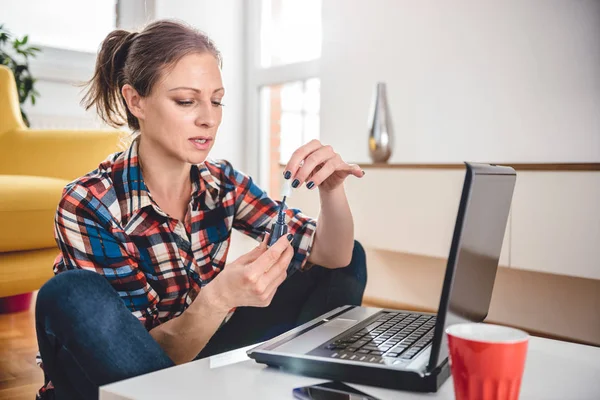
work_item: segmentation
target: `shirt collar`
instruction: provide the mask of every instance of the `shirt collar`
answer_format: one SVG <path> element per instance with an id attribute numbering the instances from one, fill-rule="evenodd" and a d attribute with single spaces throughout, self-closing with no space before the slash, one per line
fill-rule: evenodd
<path id="1" fill-rule="evenodd" d="M 157 212 L 164 214 L 152 198 L 148 188 L 144 181 L 140 164 L 138 151 L 139 137 L 136 137 L 128 148 L 124 153 L 124 164 L 122 175 L 123 190 L 127 192 L 127 213 L 131 216 L 147 206 L 153 206 Z M 208 188 L 213 197 L 217 196 L 220 190 L 220 180 L 212 174 L 205 162 L 198 164 L 191 165 L 190 175 L 193 187 L 192 196 L 192 201 L 196 204 L 202 193 Z"/>
<path id="2" fill-rule="evenodd" d="M 212 161 L 207 161 L 196 165 L 192 165 L 192 170 L 194 170 L 200 174 L 201 180 L 193 179 L 194 184 L 199 181 L 202 182 L 202 181 L 208 185 L 209 190 L 214 191 L 213 195 L 219 193 L 221 187 L 221 183 L 219 179 L 214 175 L 211 172 L 206 163 L 210 163 Z"/>
<path id="3" fill-rule="evenodd" d="M 127 209 L 127 214 L 131 216 L 140 210 L 148 206 L 152 205 L 152 200 L 148 189 L 143 179 L 138 156 L 138 138 L 136 137 L 124 153 L 124 160 L 121 178 L 122 184 L 122 190 L 126 193 Z"/>

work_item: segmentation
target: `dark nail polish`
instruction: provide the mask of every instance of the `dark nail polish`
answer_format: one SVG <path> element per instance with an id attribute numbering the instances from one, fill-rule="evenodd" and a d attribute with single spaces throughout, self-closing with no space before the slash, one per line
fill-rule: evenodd
<path id="1" fill-rule="evenodd" d="M 293 189 L 294 188 L 297 188 L 299 186 L 300 182 L 298 179 L 295 179 L 292 184 Z"/>
<path id="2" fill-rule="evenodd" d="M 366 173 L 363 169 L 362 172 L 363 177 Z"/>
<path id="3" fill-rule="evenodd" d="M 308 182 L 306 186 L 307 186 L 308 189 L 312 189 L 314 186 L 315 185 L 313 181 L 309 181 L 311 182 Z"/>
<path id="4" fill-rule="evenodd" d="M 285 171 L 284 173 L 284 177 L 286 180 L 291 178 L 291 172 L 289 171 Z"/>
<path id="5" fill-rule="evenodd" d="M 288 234 L 287 237 L 288 241 L 291 241 L 293 239 L 293 235 L 292 234 Z"/>

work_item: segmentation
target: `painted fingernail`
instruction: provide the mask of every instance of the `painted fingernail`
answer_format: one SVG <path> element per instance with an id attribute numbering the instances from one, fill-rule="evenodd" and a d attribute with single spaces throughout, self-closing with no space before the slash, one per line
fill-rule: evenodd
<path id="1" fill-rule="evenodd" d="M 291 178 L 291 172 L 289 171 L 285 171 L 284 173 L 284 177 L 286 180 Z"/>
<path id="2" fill-rule="evenodd" d="M 292 184 L 293 189 L 294 188 L 297 188 L 299 186 L 300 182 L 298 179 L 295 179 Z"/>
<path id="3" fill-rule="evenodd" d="M 366 173 L 363 169 L 362 172 L 363 177 Z"/>
<path id="4" fill-rule="evenodd" d="M 307 186 L 308 189 L 312 189 L 314 186 L 315 185 L 313 181 L 309 181 L 311 182 L 308 182 L 306 186 Z"/>
<path id="5" fill-rule="evenodd" d="M 293 239 L 293 235 L 292 234 L 288 234 L 287 237 L 288 241 L 291 241 Z"/>

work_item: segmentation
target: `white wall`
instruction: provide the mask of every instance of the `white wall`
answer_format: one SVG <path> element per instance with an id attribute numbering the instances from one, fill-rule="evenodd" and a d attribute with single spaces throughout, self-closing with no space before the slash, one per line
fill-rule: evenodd
<path id="1" fill-rule="evenodd" d="M 243 17 L 244 13 L 242 0 L 198 1 L 178 1 L 156 0 L 155 18 L 173 18 L 180 19 L 203 31 L 215 42 L 223 57 L 223 77 L 226 93 L 223 103 L 225 104 L 223 122 L 219 131 L 215 145 L 211 153 L 211 157 L 228 159 L 237 168 L 243 170 L 246 162 L 244 151 L 245 140 L 244 115 L 244 82 Z"/>
<path id="2" fill-rule="evenodd" d="M 511 162 L 599 162 L 600 155 L 600 2 L 595 0 L 530 0 L 480 1 L 456 0 L 445 2 L 430 0 L 413 1 L 405 0 L 328 0 L 323 2 L 323 50 L 321 64 L 322 99 L 321 112 L 321 136 L 348 160 L 368 163 L 367 138 L 367 119 L 373 88 L 377 81 L 387 82 L 390 105 L 396 133 L 396 146 L 390 162 L 453 162 L 465 160 Z"/>

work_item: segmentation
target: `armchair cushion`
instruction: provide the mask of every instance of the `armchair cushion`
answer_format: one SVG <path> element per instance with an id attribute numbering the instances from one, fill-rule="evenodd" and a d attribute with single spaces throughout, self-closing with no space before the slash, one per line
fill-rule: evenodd
<path id="1" fill-rule="evenodd" d="M 0 135 L 0 174 L 54 177 L 71 181 L 97 168 L 99 163 L 112 153 L 122 150 L 119 146 L 122 138 L 125 138 L 125 133 L 120 131 L 102 130 L 85 131 L 81 130 L 44 130 L 27 129 L 10 132 Z"/>
<path id="2" fill-rule="evenodd" d="M 69 183 L 62 179 L 34 176 L 0 175 L 0 252 L 5 252 L 51 248 L 56 247 L 53 231 L 54 227 L 54 215 L 64 187 Z"/>

